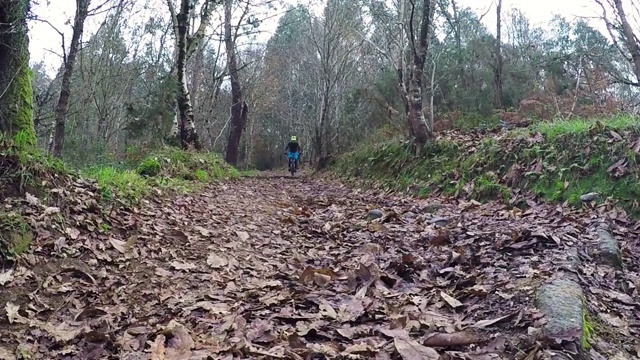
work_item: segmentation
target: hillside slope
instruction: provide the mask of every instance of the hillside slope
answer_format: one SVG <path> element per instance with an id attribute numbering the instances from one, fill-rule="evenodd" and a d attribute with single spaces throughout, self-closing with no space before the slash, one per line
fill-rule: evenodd
<path id="1" fill-rule="evenodd" d="M 583 194 L 598 193 L 597 201 L 609 200 L 617 202 L 627 209 L 636 212 L 640 193 L 639 170 L 637 158 L 640 153 L 640 128 L 636 119 L 631 117 L 619 117 L 603 121 L 576 120 L 534 124 L 527 128 L 508 131 L 443 132 L 427 147 L 424 158 L 416 159 L 408 151 L 407 143 L 397 139 L 389 139 L 380 142 L 366 144 L 336 160 L 333 169 L 343 176 L 374 183 L 385 188 L 409 192 L 420 195 L 435 194 L 460 196 L 482 201 L 492 199 L 508 200 L 513 204 L 525 204 L 527 199 L 526 192 L 548 201 L 566 202 L 572 205 L 579 205 Z"/>

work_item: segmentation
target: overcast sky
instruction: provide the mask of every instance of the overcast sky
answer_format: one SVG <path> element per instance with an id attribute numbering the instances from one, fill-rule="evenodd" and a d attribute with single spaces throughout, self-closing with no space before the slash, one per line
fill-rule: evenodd
<path id="1" fill-rule="evenodd" d="M 599 15 L 599 9 L 594 0 L 503 0 L 503 10 L 506 14 L 511 8 L 518 8 L 524 12 L 533 25 L 543 26 L 550 21 L 554 14 L 559 14 L 571 20 L 577 17 L 593 17 Z M 32 61 L 45 60 L 53 73 L 61 63 L 60 57 L 56 55 L 61 53 L 61 36 L 46 23 L 33 21 L 30 26 L 30 47 Z M 68 44 L 71 34 L 71 25 L 64 23 L 70 20 L 72 23 L 75 10 L 75 1 L 67 0 L 50 1 L 50 5 L 45 5 L 48 0 L 42 0 L 43 5 L 33 5 L 33 12 L 39 17 L 45 19 L 58 29 L 64 32 Z M 495 26 L 496 15 L 494 5 L 494 0 L 458 0 L 459 6 L 467 6 L 479 13 L 484 13 L 491 8 L 482 21 L 492 30 Z M 274 31 L 279 17 L 275 17 L 262 25 L 262 29 L 266 31 L 261 37 L 265 40 L 269 37 L 269 33 Z M 87 24 L 87 29 L 96 31 L 98 19 L 94 19 L 92 23 Z M 593 20 L 592 24 L 603 30 L 603 25 L 599 21 Z M 308 3 L 308 1 L 294 0 L 285 0 L 286 3 L 294 4 L 298 2 Z M 87 33 L 83 38 L 87 39 Z"/>

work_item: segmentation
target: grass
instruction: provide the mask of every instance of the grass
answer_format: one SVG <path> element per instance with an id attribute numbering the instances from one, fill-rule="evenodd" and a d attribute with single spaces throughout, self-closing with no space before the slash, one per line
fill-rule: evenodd
<path id="1" fill-rule="evenodd" d="M 640 123 L 633 116 L 620 116 L 609 119 L 577 119 L 534 123 L 528 128 L 514 130 L 501 137 L 467 134 L 451 139 L 440 139 L 426 145 L 423 158 L 417 159 L 412 155 L 407 142 L 397 138 L 379 142 L 367 141 L 355 150 L 338 158 L 332 169 L 345 177 L 356 178 L 390 189 L 409 192 L 423 197 L 435 194 L 467 197 L 480 201 L 496 199 L 506 201 L 510 199 L 511 189 L 525 189 L 548 201 L 566 202 L 577 206 L 581 205 L 580 196 L 590 192 L 598 192 L 605 198 L 610 197 L 617 200 L 630 211 L 640 215 L 636 199 L 640 198 L 640 169 L 633 143 L 640 136 Z M 625 172 L 619 176 L 608 168 L 618 161 L 626 161 Z"/>
<path id="2" fill-rule="evenodd" d="M 590 341 L 592 340 L 595 334 L 595 326 L 593 322 L 591 322 L 588 312 L 585 306 L 583 306 L 582 317 L 582 327 L 581 346 L 583 350 L 589 350 L 591 347 Z"/>
<path id="3" fill-rule="evenodd" d="M 136 164 L 131 164 L 127 167 L 109 166 L 92 167 L 81 171 L 82 176 L 95 179 L 104 198 L 111 199 L 117 196 L 126 198 L 134 202 L 145 196 L 149 195 L 154 188 L 182 192 L 195 190 L 201 186 L 212 182 L 236 178 L 242 175 L 236 169 L 226 164 L 219 155 L 211 153 L 203 153 L 187 152 L 174 148 L 165 148 L 151 154 Z"/>

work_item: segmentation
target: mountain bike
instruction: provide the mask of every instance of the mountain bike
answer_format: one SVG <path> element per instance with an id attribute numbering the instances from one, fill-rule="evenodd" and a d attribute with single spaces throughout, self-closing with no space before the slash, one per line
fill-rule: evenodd
<path id="1" fill-rule="evenodd" d="M 293 155 L 293 153 L 287 153 L 286 155 L 288 158 L 288 170 L 291 174 L 291 176 L 295 176 L 296 170 L 297 172 L 296 156 Z"/>

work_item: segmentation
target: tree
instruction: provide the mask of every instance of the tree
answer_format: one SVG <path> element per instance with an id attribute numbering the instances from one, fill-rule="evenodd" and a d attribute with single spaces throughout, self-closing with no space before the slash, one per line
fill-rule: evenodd
<path id="1" fill-rule="evenodd" d="M 73 72 L 82 34 L 84 30 L 84 24 L 89 12 L 89 8 L 91 0 L 76 0 L 76 9 L 73 26 L 72 38 L 69 47 L 69 53 L 64 57 L 63 62 L 64 72 L 63 70 L 62 82 L 58 99 L 55 109 L 55 124 L 54 133 L 50 149 L 54 157 L 61 158 L 64 143 L 66 118 L 69 105 L 69 98 L 71 94 L 71 79 Z"/>
<path id="2" fill-rule="evenodd" d="M 357 2 L 350 0 L 328 0 L 324 10 L 324 17 L 312 27 L 311 36 L 312 43 L 319 57 L 320 97 L 318 120 L 315 126 L 315 135 L 313 140 L 315 157 L 322 158 L 328 155 L 329 146 L 328 137 L 331 118 L 335 118 L 339 114 L 331 110 L 336 108 L 337 102 L 344 97 L 340 93 L 344 91 L 345 83 L 353 72 L 358 60 L 357 53 L 362 42 L 357 34 L 361 31 L 362 23 L 360 16 L 361 10 Z"/>
<path id="3" fill-rule="evenodd" d="M 414 141 L 416 146 L 416 154 L 420 157 L 422 148 L 426 143 L 428 138 L 432 136 L 433 126 L 428 126 L 422 110 L 423 106 L 423 93 L 422 93 L 424 73 L 424 67 L 429 45 L 428 41 L 430 32 L 432 25 L 432 9 L 430 0 L 422 0 L 421 18 L 419 24 L 420 28 L 418 34 L 414 29 L 414 21 L 416 10 L 415 2 L 410 2 L 408 23 L 409 33 L 408 32 L 412 61 L 412 65 L 409 69 L 409 73 L 407 77 L 408 85 L 404 83 L 404 79 L 402 75 L 400 77 L 407 105 L 407 115 L 410 134 Z"/>
<path id="4" fill-rule="evenodd" d="M 503 86 L 503 62 L 502 47 L 501 26 L 502 0 L 498 0 L 496 7 L 496 35 L 495 56 L 494 79 L 494 105 L 497 109 L 502 108 Z"/>
<path id="5" fill-rule="evenodd" d="M 32 86 L 31 81 L 32 73 L 29 67 L 28 34 L 26 19 L 29 9 L 29 0 L 10 0 L 3 2 L 0 8 L 0 132 L 5 136 L 11 138 L 18 136 L 21 145 L 34 146 L 36 142 L 33 120 L 33 113 Z"/>
<path id="6" fill-rule="evenodd" d="M 176 47 L 175 61 L 172 73 L 175 73 L 178 89 L 177 104 L 180 120 L 178 125 L 177 117 L 172 132 L 172 136 L 179 137 L 181 146 L 185 149 L 191 146 L 199 149 L 201 146 L 196 129 L 195 122 L 195 117 L 191 100 L 191 96 L 188 88 L 187 69 L 188 61 L 195 52 L 205 35 L 206 28 L 208 27 L 214 7 L 216 1 L 208 0 L 204 0 L 201 9 L 200 23 L 195 33 L 191 34 L 190 30 L 191 26 L 190 20 L 194 17 L 192 13 L 195 7 L 190 0 L 181 0 L 178 13 L 172 0 L 167 0 L 167 3 L 173 24 Z"/>
<path id="7" fill-rule="evenodd" d="M 604 0 L 595 0 L 600 6 L 603 12 L 602 18 L 606 25 L 610 35 L 619 52 L 629 61 L 635 80 L 628 80 L 625 76 L 620 76 L 616 81 L 629 85 L 640 87 L 640 45 L 637 34 L 635 34 L 620 0 L 606 0 L 615 13 L 615 18 L 611 19 L 608 15 L 607 8 L 603 2 Z M 621 40 L 622 46 L 618 40 Z"/>
<path id="8" fill-rule="evenodd" d="M 225 159 L 229 164 L 236 165 L 238 161 L 238 156 L 241 138 L 247 123 L 248 107 L 243 95 L 243 91 L 239 76 L 238 62 L 236 44 L 238 33 L 237 29 L 247 14 L 249 3 L 245 7 L 238 25 L 235 32 L 232 31 L 232 0 L 225 0 L 224 7 L 224 38 L 227 57 L 227 69 L 230 77 L 232 98 L 231 110 L 230 131 L 228 137 Z"/>

